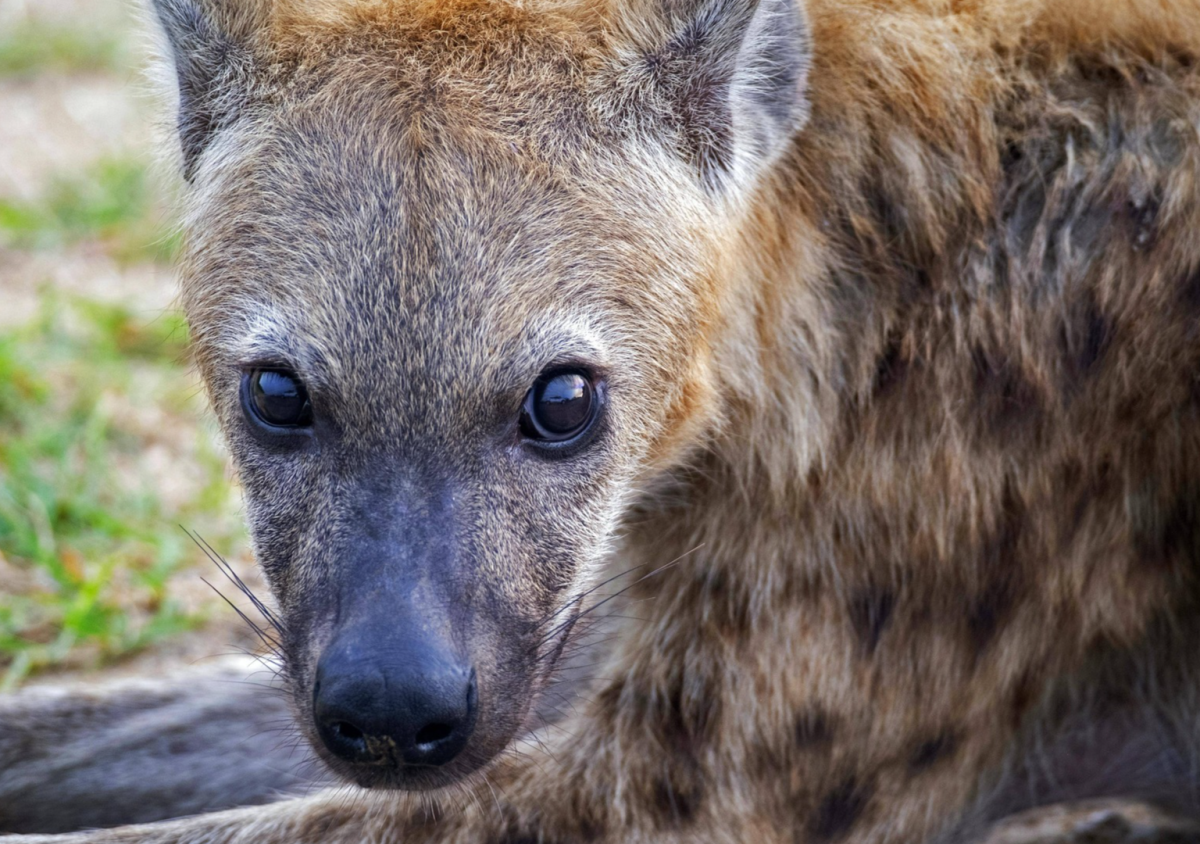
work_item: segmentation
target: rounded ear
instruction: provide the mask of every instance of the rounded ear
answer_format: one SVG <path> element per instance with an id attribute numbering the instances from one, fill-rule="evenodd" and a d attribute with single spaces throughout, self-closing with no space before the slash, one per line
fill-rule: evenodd
<path id="1" fill-rule="evenodd" d="M 178 107 L 177 126 L 181 142 L 183 174 L 190 181 L 194 177 L 200 157 L 218 131 L 232 123 L 245 103 L 249 90 L 253 60 L 249 46 L 265 15 L 263 4 L 230 0 L 150 0 L 150 6 L 167 46 L 164 55 L 168 58 L 178 89 Z"/>
<path id="2" fill-rule="evenodd" d="M 800 0 L 652 0 L 635 5 L 643 15 L 649 8 L 652 21 L 627 21 L 629 31 L 634 32 L 634 57 L 623 70 L 625 87 L 642 93 L 630 105 L 654 113 L 672 131 L 683 155 L 694 164 L 706 185 L 715 191 L 752 184 L 763 169 L 770 166 L 807 120 L 808 112 L 806 89 L 811 53 L 807 20 Z"/>

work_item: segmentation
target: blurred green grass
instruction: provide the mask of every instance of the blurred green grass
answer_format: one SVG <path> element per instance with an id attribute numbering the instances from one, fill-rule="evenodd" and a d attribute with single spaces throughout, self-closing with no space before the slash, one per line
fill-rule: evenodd
<path id="1" fill-rule="evenodd" d="M 95 163 L 82 172 L 55 177 L 43 195 L 32 200 L 0 199 L 0 246 L 18 249 L 51 250 L 86 240 L 98 242 L 112 256 L 125 264 L 146 260 L 169 264 L 178 250 L 178 235 L 166 226 L 162 192 L 150 177 L 143 160 L 108 158 Z"/>
<path id="2" fill-rule="evenodd" d="M 197 594 L 195 565 L 204 558 L 179 525 L 195 530 L 219 549 L 244 549 L 244 530 L 235 516 L 224 456 L 203 430 L 197 382 L 187 366 L 187 327 L 179 315 L 141 312 L 56 290 L 47 279 L 36 319 L 15 326 L 0 319 L 0 692 L 41 671 L 97 667 L 164 642 L 201 624 L 220 603 Z M 49 177 L 36 175 L 37 195 L 0 196 L 0 267 L 41 267 L 49 278 L 62 255 L 66 283 L 78 289 L 81 270 L 94 255 L 101 275 L 138 265 L 170 263 L 180 247 L 166 189 L 153 178 L 145 149 L 116 146 L 98 157 L 81 145 L 78 164 Z M 139 78 L 134 20 L 121 0 L 88 0 L 86 20 L 70 18 L 69 6 L 19 4 L 0 29 L 0 92 L 27 92 L 29 83 L 50 76 L 62 83 L 49 89 L 110 98 L 123 109 L 118 85 L 87 86 L 96 78 L 127 83 Z M 27 113 L 30 131 L 41 131 L 38 109 Z M 132 277 L 156 281 L 162 274 L 138 269 Z M 4 164 L 18 173 L 24 162 L 15 157 Z M 50 135 L 49 145 L 76 142 Z M 0 301 L 4 300 L 6 279 L 0 271 Z M 51 133 L 66 124 L 45 123 Z"/>
<path id="3" fill-rule="evenodd" d="M 50 23 L 33 19 L 23 19 L 8 26 L 0 34 L 0 77 L 29 77 L 43 72 L 81 73 L 119 70 L 128 65 L 128 53 L 119 33 L 104 31 L 94 26 L 76 26 Z"/>
<path id="4" fill-rule="evenodd" d="M 41 318 L 17 330 L 0 333 L 0 554 L 11 578 L 18 574 L 26 585 L 0 597 L 0 686 L 11 686 L 31 672 L 81 656 L 93 664 L 124 655 L 198 623 L 167 595 L 168 577 L 196 552 L 177 524 L 212 525 L 226 509 L 229 494 L 222 457 L 211 448 L 198 460 L 206 476 L 187 480 L 199 493 L 179 512 L 167 512 L 151 482 L 132 469 L 145 451 L 144 432 L 130 430 L 115 408 L 156 402 L 166 418 L 193 415 L 194 381 L 185 369 L 186 329 L 180 317 L 168 315 L 149 322 L 121 308 L 58 295 L 45 296 Z M 234 539 L 207 534 L 220 544 Z"/>

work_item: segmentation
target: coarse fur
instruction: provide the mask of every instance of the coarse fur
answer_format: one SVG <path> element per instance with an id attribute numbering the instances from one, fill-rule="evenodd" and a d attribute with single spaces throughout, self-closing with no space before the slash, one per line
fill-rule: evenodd
<path id="1" fill-rule="evenodd" d="M 182 170 L 190 182 L 182 292 L 204 380 L 244 481 L 254 544 L 278 605 L 283 657 L 299 725 L 340 774 L 369 788 L 62 840 L 162 842 L 931 842 L 972 840 L 997 820 L 1040 804 L 1117 796 L 1199 817 L 1200 274 L 1200 3 L 1191 0 L 343 0 L 155 0 L 178 76 Z M 383 652 L 431 627 L 471 660 L 480 682 L 479 720 L 467 752 L 439 771 L 353 768 L 324 752 L 313 728 L 314 677 L 321 654 L 352 629 Z M 551 459 L 519 438 L 520 399 L 543 370 L 564 364 L 589 368 L 609 385 L 603 429 L 586 449 Z M 559 724 L 519 739 L 610 576 L 632 602 L 588 693 Z M 249 426 L 238 393 L 242 370 L 269 363 L 302 375 L 318 416 L 310 438 L 283 446 Z"/>

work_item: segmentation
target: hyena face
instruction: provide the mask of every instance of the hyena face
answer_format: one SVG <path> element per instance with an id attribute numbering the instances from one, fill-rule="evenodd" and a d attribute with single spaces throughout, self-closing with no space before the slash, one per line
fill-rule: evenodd
<path id="1" fill-rule="evenodd" d="M 287 667 L 302 725 L 335 768 L 363 785 L 435 788 L 479 768 L 508 745 L 554 666 L 626 508 L 641 487 L 700 438 L 716 412 L 710 361 L 727 257 L 743 195 L 802 116 L 800 16 L 788 4 L 710 3 L 700 10 L 661 9 L 643 35 L 622 38 L 617 18 L 576 21 L 558 12 L 502 3 L 369 3 L 327 16 L 276 7 L 156 0 L 178 71 L 184 166 L 192 184 L 184 294 L 202 373 L 240 471 L 255 548 L 280 607 Z M 783 25 L 788 41 L 766 40 Z"/>

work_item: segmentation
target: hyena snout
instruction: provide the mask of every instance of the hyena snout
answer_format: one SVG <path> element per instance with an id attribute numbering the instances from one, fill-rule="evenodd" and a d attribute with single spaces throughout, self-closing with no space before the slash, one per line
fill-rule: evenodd
<path id="1" fill-rule="evenodd" d="M 353 765 L 396 769 L 408 766 L 427 768 L 445 765 L 462 754 L 474 731 L 477 709 L 477 684 L 474 670 L 437 643 L 413 637 L 383 655 L 359 634 L 343 634 L 327 648 L 318 663 L 314 687 L 313 713 L 319 738 L 330 752 Z"/>

